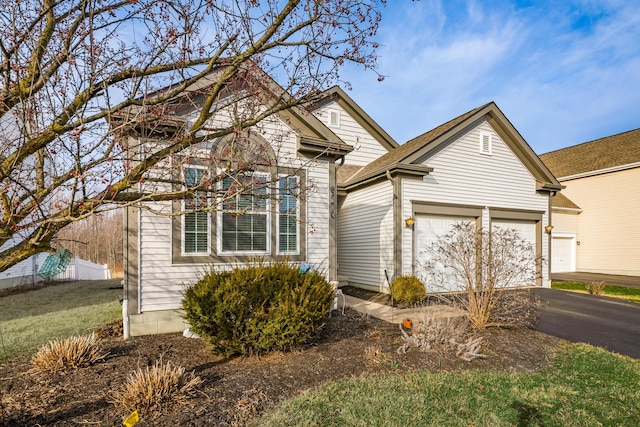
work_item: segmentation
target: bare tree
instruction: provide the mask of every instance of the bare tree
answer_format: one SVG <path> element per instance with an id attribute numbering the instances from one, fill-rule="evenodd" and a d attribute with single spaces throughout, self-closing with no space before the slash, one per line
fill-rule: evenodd
<path id="1" fill-rule="evenodd" d="M 322 90 L 339 81 L 338 69 L 348 62 L 359 63 L 366 69 L 374 69 L 375 35 L 380 17 L 376 0 L 275 1 L 239 0 L 3 0 L 0 12 L 0 179 L 0 272 L 35 253 L 50 250 L 52 237 L 70 223 L 109 209 L 142 202 L 196 196 L 197 191 L 212 187 L 211 180 L 225 177 L 203 177 L 191 187 L 141 186 L 140 182 L 173 183 L 171 172 L 155 175 L 148 173 L 194 145 L 236 136 L 235 141 L 276 112 L 313 101 Z M 161 143 L 139 146 L 126 136 L 132 131 Z M 255 183 L 246 183 L 241 174 L 233 179 L 236 193 L 255 188 Z M 211 119 L 224 110 L 229 120 L 213 123 Z M 182 114 L 197 105 L 197 114 Z"/>
<path id="2" fill-rule="evenodd" d="M 514 289 L 534 284 L 542 261 L 535 253 L 532 243 L 521 237 L 517 230 L 495 227 L 491 230 L 477 229 L 473 222 L 457 222 L 451 230 L 425 249 L 425 260 L 421 266 L 422 278 L 428 291 L 432 288 L 450 291 L 446 294 L 440 295 L 440 299 L 461 310 L 475 329 L 481 330 L 487 327 L 512 323 L 527 324 L 535 313 L 532 296 L 514 292 Z"/>
<path id="3" fill-rule="evenodd" d="M 123 215 L 122 210 L 114 210 L 92 216 L 70 224 L 60 231 L 53 240 L 52 244 L 57 249 L 67 248 L 76 256 L 95 263 L 108 265 L 114 275 L 118 275 L 122 272 L 123 254 L 123 230 L 122 225 Z"/>

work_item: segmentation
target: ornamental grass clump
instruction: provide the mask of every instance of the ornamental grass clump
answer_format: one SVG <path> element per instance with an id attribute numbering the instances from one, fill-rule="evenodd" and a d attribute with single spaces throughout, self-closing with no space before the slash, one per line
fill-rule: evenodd
<path id="1" fill-rule="evenodd" d="M 597 282 L 593 282 L 589 284 L 586 285 L 586 288 L 590 295 L 599 295 L 603 294 L 605 285 L 605 282 L 601 281 Z"/>
<path id="2" fill-rule="evenodd" d="M 204 277 L 186 290 L 182 305 L 191 329 L 211 345 L 214 352 L 228 356 L 236 354 L 244 355 L 257 354 L 278 350 L 289 350 L 305 342 L 312 334 L 320 329 L 329 313 L 333 301 L 334 291 L 323 275 L 317 272 L 301 273 L 298 267 L 283 261 L 270 264 L 258 263 L 228 271 L 216 271 L 212 269 L 205 273 Z"/>
<path id="3" fill-rule="evenodd" d="M 123 412 L 138 410 L 147 411 L 157 409 L 169 404 L 184 404 L 188 398 L 194 395 L 199 385 L 204 381 L 193 373 L 186 373 L 185 368 L 173 365 L 169 362 L 156 361 L 153 366 L 140 368 L 130 374 L 125 384 L 118 390 L 111 393 L 110 402 Z"/>
<path id="4" fill-rule="evenodd" d="M 410 275 L 403 275 L 394 279 L 391 285 L 391 293 L 394 299 L 399 302 L 417 303 L 426 299 L 426 289 L 423 283 L 416 276 Z"/>
<path id="5" fill-rule="evenodd" d="M 99 339 L 93 333 L 88 336 L 74 336 L 69 338 L 52 341 L 41 347 L 37 353 L 32 357 L 32 372 L 45 372 L 52 373 L 71 369 L 75 369 L 89 366 L 106 358 L 109 353 L 102 350 Z"/>

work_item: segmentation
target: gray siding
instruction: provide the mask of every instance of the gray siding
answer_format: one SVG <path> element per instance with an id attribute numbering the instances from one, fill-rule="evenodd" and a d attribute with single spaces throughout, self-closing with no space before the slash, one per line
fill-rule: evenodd
<path id="1" fill-rule="evenodd" d="M 206 264 L 172 264 L 172 219 L 167 216 L 156 215 L 146 209 L 138 213 L 140 221 L 140 239 L 139 268 L 140 280 L 139 307 L 141 312 L 179 309 L 181 302 L 184 286 L 195 282 L 207 266 Z M 287 159 L 287 164 L 306 168 L 308 191 L 306 201 L 307 222 L 301 226 L 301 233 L 307 233 L 307 261 L 324 269 L 328 269 L 329 249 L 329 231 L 327 227 L 329 220 L 329 162 L 322 160 L 310 161 Z M 157 210 L 170 211 L 170 203 L 152 205 Z M 217 268 L 229 268 L 228 264 L 213 264 Z"/>
<path id="2" fill-rule="evenodd" d="M 313 112 L 315 115 L 346 143 L 353 146 L 354 150 L 346 156 L 344 163 L 361 166 L 365 166 L 388 152 L 378 141 L 374 138 L 345 110 L 334 101 Z M 338 127 L 329 125 L 328 116 L 330 110 L 339 111 L 340 115 L 340 126 Z"/>
<path id="3" fill-rule="evenodd" d="M 536 193 L 536 181 L 532 175 L 488 123 L 484 122 L 474 129 L 430 157 L 424 163 L 435 169 L 422 180 L 403 180 L 402 218 L 413 216 L 411 200 L 470 206 L 521 210 L 544 211 L 542 226 L 548 224 L 548 195 Z M 404 273 L 412 273 L 412 230 L 403 227 L 402 257 Z M 479 148 L 480 131 L 492 133 L 493 142 L 491 155 L 481 154 Z M 548 237 L 541 234 L 537 236 L 542 242 L 542 254 L 546 259 Z M 482 220 L 482 227 L 489 227 L 488 213 L 485 209 Z M 545 267 L 543 281 L 547 280 Z"/>
<path id="4" fill-rule="evenodd" d="M 393 190 L 391 182 L 384 181 L 375 185 L 348 194 L 343 202 L 338 215 L 338 274 L 352 282 L 373 287 L 387 287 L 383 270 L 393 271 L 393 211 L 392 204 Z"/>

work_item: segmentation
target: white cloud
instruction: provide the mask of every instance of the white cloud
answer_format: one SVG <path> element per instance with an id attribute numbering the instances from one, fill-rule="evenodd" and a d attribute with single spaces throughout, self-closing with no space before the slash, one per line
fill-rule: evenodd
<path id="1" fill-rule="evenodd" d="M 640 120 L 637 115 L 640 105 L 640 11 L 632 1 L 532 2 L 526 7 L 507 1 L 470 0 L 461 4 L 432 1 L 391 5 L 384 12 L 381 31 L 380 72 L 390 77 L 378 84 L 372 76 L 348 73 L 347 79 L 353 81 L 352 97 L 399 142 L 403 142 L 488 101 L 494 100 L 538 153 L 640 127 Z"/>

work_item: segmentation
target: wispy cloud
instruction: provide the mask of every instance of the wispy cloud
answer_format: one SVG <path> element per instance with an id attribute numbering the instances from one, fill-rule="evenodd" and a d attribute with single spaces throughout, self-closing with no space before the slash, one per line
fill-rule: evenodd
<path id="1" fill-rule="evenodd" d="M 640 10 L 630 1 L 526 2 L 473 0 L 458 2 L 427 1 L 398 5 L 390 2 L 384 13 L 381 31 L 380 72 L 389 77 L 379 84 L 370 76 L 353 73 L 348 76 L 353 83 L 352 97 L 399 141 L 403 142 L 479 105 L 494 100 L 533 147 L 539 153 L 639 127 L 640 88 Z"/>

